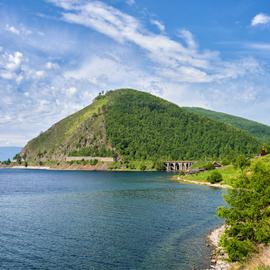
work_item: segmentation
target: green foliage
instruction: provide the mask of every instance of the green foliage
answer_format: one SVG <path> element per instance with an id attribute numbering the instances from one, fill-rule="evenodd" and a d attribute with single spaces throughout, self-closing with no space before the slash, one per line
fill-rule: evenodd
<path id="1" fill-rule="evenodd" d="M 10 165 L 11 164 L 11 160 L 9 158 L 8 160 L 2 161 L 1 164 L 6 165 Z"/>
<path id="2" fill-rule="evenodd" d="M 107 144 L 103 137 L 105 136 L 104 119 L 96 114 L 107 104 L 108 100 L 105 96 L 100 96 L 94 103 L 60 121 L 54 125 L 45 132 L 43 132 L 37 137 L 30 141 L 21 152 L 30 163 L 37 162 L 42 158 L 42 160 L 50 160 L 57 156 L 68 155 L 69 152 L 78 150 L 87 146 L 84 145 L 88 143 L 87 138 L 94 142 L 94 146 L 98 145 L 98 146 Z"/>
<path id="3" fill-rule="evenodd" d="M 212 162 L 208 162 L 210 163 L 206 163 L 205 165 L 206 166 L 202 168 L 205 168 L 207 170 L 214 170 L 215 168 Z"/>
<path id="4" fill-rule="evenodd" d="M 147 167 L 146 166 L 146 165 L 142 163 L 140 166 L 140 170 L 143 171 L 145 171 Z"/>
<path id="5" fill-rule="evenodd" d="M 224 218 L 228 226 L 225 232 L 224 239 L 222 243 L 229 256 L 232 261 L 239 260 L 243 260 L 252 250 L 252 246 L 259 243 L 270 243 L 270 176 L 270 165 L 260 160 L 253 164 L 249 170 L 241 174 L 239 178 L 232 183 L 234 188 L 228 191 L 228 194 L 224 196 L 225 200 L 228 204 L 228 207 L 222 207 L 218 209 L 218 215 Z"/>
<path id="6" fill-rule="evenodd" d="M 244 132 L 215 121 L 187 112 L 175 105 L 152 95 L 138 91 L 125 89 L 116 91 L 110 94 L 108 105 L 106 109 L 106 132 L 111 143 L 118 153 L 122 156 L 127 156 L 132 160 L 174 160 L 210 158 L 215 158 L 229 155 L 233 149 L 236 152 L 244 154 L 256 153 L 260 144 L 253 138 Z"/>
<path id="7" fill-rule="evenodd" d="M 155 161 L 154 164 L 153 168 L 154 168 L 158 171 L 162 171 L 166 170 L 166 166 L 165 166 L 164 162 L 160 161 Z"/>
<path id="8" fill-rule="evenodd" d="M 71 151 L 69 154 L 69 156 L 78 157 L 85 157 L 89 156 L 96 157 L 113 157 L 113 152 L 111 149 L 107 149 L 103 146 L 99 147 L 101 148 L 96 148 L 88 147 L 82 148 L 78 150 Z"/>
<path id="9" fill-rule="evenodd" d="M 249 155 L 256 154 L 261 143 L 243 131 L 199 115 L 192 113 L 173 104 L 150 94 L 129 89 L 123 89 L 115 91 L 111 91 L 106 94 L 102 93 L 97 97 L 91 105 L 53 125 L 50 129 L 28 143 L 22 152 L 28 162 L 38 164 L 39 160 L 45 163 L 66 156 L 114 156 L 116 161 L 127 159 L 124 163 L 124 167 L 134 166 L 139 169 L 138 165 L 131 165 L 133 161 L 152 161 L 152 165 L 146 169 L 161 167 L 153 165 L 155 161 L 178 160 L 190 159 L 195 160 L 210 160 L 219 159 L 234 153 Z"/>
<path id="10" fill-rule="evenodd" d="M 211 170 L 216 168 L 213 165 L 213 161 L 197 161 L 192 165 L 192 169 L 200 168 L 204 168 L 208 170 Z"/>
<path id="11" fill-rule="evenodd" d="M 260 142 L 267 143 L 270 145 L 270 127 L 266 125 L 239 117 L 218 112 L 208 110 L 200 108 L 190 108 L 186 107 L 185 109 L 190 112 L 193 112 L 197 114 L 229 125 L 236 128 L 240 129 L 244 131 L 258 139 Z"/>
<path id="12" fill-rule="evenodd" d="M 245 155 L 239 155 L 233 162 L 233 164 L 235 168 L 239 168 L 242 172 L 246 167 L 250 166 L 251 163 L 249 158 L 244 156 Z"/>
<path id="13" fill-rule="evenodd" d="M 22 163 L 22 159 L 20 153 L 17 153 L 14 157 L 13 159 L 17 161 L 18 164 L 21 164 Z"/>
<path id="14" fill-rule="evenodd" d="M 207 180 L 212 184 L 221 182 L 223 180 L 222 175 L 219 171 L 216 170 L 212 172 L 211 175 L 208 176 Z"/>
<path id="15" fill-rule="evenodd" d="M 229 157 L 224 157 L 221 162 L 222 165 L 225 166 L 229 165 L 233 162 L 232 161 Z"/>
<path id="16" fill-rule="evenodd" d="M 254 244 L 249 240 L 239 240 L 236 238 L 230 237 L 232 238 L 227 237 L 223 237 L 221 240 L 221 244 L 224 246 L 226 250 L 229 255 L 231 261 L 242 261 L 247 257 L 249 253 L 253 252 L 255 249 Z"/>
<path id="17" fill-rule="evenodd" d="M 238 168 L 237 170 L 233 165 L 229 165 L 218 169 L 218 170 L 222 175 L 223 181 L 221 181 L 225 184 L 231 185 L 235 180 L 237 178 L 240 176 L 241 172 Z M 210 175 L 211 175 L 212 171 L 208 171 L 210 170 L 202 172 L 196 174 L 186 175 L 185 174 L 185 179 L 190 180 L 197 181 L 201 181 L 205 182 Z"/>
<path id="18" fill-rule="evenodd" d="M 122 166 L 120 162 L 113 162 L 109 167 L 110 170 L 114 170 L 121 169 Z"/>

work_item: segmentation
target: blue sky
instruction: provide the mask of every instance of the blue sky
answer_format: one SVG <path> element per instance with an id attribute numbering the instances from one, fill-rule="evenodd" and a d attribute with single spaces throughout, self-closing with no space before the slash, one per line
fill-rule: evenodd
<path id="1" fill-rule="evenodd" d="M 269 124 L 270 93 L 269 89 L 270 79 L 270 3 L 266 0 L 226 0 L 221 1 L 205 0 L 159 0 L 109 0 L 105 1 L 77 0 L 0 0 L 0 146 L 11 145 L 24 145 L 27 141 L 48 128 L 55 122 L 89 104 L 100 91 L 128 87 L 150 92 L 183 106 L 198 106 L 241 116 L 264 123 Z"/>

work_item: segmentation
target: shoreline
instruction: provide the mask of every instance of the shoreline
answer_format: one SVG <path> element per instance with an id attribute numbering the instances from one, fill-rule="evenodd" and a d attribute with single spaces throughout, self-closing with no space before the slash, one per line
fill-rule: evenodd
<path id="1" fill-rule="evenodd" d="M 224 224 L 220 226 L 211 231 L 207 236 L 207 238 L 210 244 L 213 248 L 213 250 L 211 254 L 211 261 L 210 268 L 207 270 L 230 270 L 235 264 L 228 262 L 227 263 L 227 258 L 228 258 L 225 251 L 220 247 L 219 242 L 226 228 L 226 224 Z"/>
<path id="2" fill-rule="evenodd" d="M 200 181 L 190 180 L 177 176 L 172 177 L 173 180 L 178 182 L 183 183 L 183 182 L 188 184 L 192 184 L 203 185 L 216 188 L 220 188 L 231 189 L 232 187 L 230 185 L 217 183 L 216 184 L 212 184 L 208 182 L 204 181 Z"/>
<path id="3" fill-rule="evenodd" d="M 94 171 L 113 172 L 160 172 L 156 170 L 147 170 L 141 171 L 143 170 L 129 169 L 109 169 L 104 167 L 84 166 L 73 166 L 75 167 L 69 166 L 59 166 L 55 167 L 45 166 L 26 166 L 28 167 L 22 166 L 0 166 L 0 169 L 17 169 L 36 170 L 45 170 L 64 171 Z"/>

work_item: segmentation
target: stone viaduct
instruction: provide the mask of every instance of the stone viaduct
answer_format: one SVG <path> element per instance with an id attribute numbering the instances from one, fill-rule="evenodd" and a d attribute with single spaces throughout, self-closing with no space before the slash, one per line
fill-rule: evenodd
<path id="1" fill-rule="evenodd" d="M 169 171 L 188 171 L 194 162 L 192 161 L 167 161 L 166 163 L 165 161 L 166 170 Z"/>

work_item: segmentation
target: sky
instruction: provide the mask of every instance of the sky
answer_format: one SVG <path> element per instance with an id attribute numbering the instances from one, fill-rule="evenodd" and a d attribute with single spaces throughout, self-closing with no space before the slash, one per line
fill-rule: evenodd
<path id="1" fill-rule="evenodd" d="M 0 0 L 0 146 L 23 146 L 28 141 L 66 116 L 90 104 L 99 92 L 121 88 L 133 88 L 154 94 L 182 106 L 196 106 L 240 116 L 270 125 L 270 64 L 270 0 L 188 0 L 60 0 Z"/>

